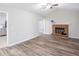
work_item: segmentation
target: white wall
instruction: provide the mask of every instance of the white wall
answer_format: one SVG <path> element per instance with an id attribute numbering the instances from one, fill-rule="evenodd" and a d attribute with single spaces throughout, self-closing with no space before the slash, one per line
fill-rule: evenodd
<path id="1" fill-rule="evenodd" d="M 56 24 L 56 23 L 59 24 L 69 24 L 69 37 L 75 38 L 79 38 L 79 25 L 78 27 L 79 20 L 79 16 L 78 12 L 65 10 L 56 10 L 54 11 L 50 14 L 47 16 L 46 17 L 46 18 L 50 17 L 50 19 L 54 20 L 55 23 L 53 23 Z M 52 33 L 51 30 L 49 30 L 45 32 L 50 32 L 50 35 Z M 45 20 L 48 21 L 48 20 L 51 21 L 49 19 Z M 46 24 L 48 24 L 47 22 Z M 51 24 L 51 26 L 52 26 L 52 25 Z M 52 27 L 51 28 L 52 30 Z"/>
<path id="2" fill-rule="evenodd" d="M 43 19 L 41 20 L 40 21 L 40 27 L 39 25 L 40 29 L 39 31 L 43 34 L 51 34 L 52 32 L 52 28 L 51 30 L 52 26 L 51 28 L 51 22 L 49 20 Z"/>
<path id="3" fill-rule="evenodd" d="M 30 39 L 34 37 L 39 35 L 39 29 L 38 31 L 39 26 L 38 28 L 38 21 L 42 18 L 40 16 L 26 11 L 20 10 L 13 10 L 12 15 L 13 18 L 9 18 L 13 20 L 9 20 L 9 43 L 12 43 L 20 41 L 24 39 Z"/>
<path id="4" fill-rule="evenodd" d="M 11 44 L 12 44 L 26 40 L 32 39 L 32 38 L 37 36 L 40 35 L 39 30 L 38 23 L 39 21 L 42 17 L 36 14 L 26 11 L 20 9 L 16 9 L 12 8 L 14 9 L 7 8 L 9 9 L 5 8 L 4 9 L 0 9 L 8 12 L 8 43 Z"/>

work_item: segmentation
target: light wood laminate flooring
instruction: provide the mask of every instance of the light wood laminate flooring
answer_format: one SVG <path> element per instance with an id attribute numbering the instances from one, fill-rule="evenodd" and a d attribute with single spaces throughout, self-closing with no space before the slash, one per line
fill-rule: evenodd
<path id="1" fill-rule="evenodd" d="M 0 51 L 0 55 L 3 56 L 79 56 L 79 40 L 77 39 L 71 39 L 58 37 L 51 35 L 42 35 L 38 37 L 32 39 L 19 44 L 15 45 L 11 47 L 1 48 Z"/>

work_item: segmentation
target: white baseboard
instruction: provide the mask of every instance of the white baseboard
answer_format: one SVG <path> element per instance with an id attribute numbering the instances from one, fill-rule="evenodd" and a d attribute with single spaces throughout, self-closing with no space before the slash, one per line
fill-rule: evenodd
<path id="1" fill-rule="evenodd" d="M 49 35 L 53 33 L 42 33 L 45 34 L 49 34 Z"/>
<path id="2" fill-rule="evenodd" d="M 74 37 L 70 36 L 69 38 L 79 39 L 79 37 Z"/>
<path id="3" fill-rule="evenodd" d="M 8 46 L 7 45 L 0 47 L 0 48 L 4 48 Z"/>
<path id="4" fill-rule="evenodd" d="M 36 37 L 40 36 L 40 34 L 38 35 L 36 35 L 28 39 L 21 40 L 21 41 L 10 44 L 7 45 L 7 47 L 10 47 L 14 45 L 19 44 L 23 42 L 27 41 Z"/>

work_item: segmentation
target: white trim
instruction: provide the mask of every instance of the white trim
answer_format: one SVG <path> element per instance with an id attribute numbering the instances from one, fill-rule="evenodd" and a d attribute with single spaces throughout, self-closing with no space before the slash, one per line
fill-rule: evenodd
<path id="1" fill-rule="evenodd" d="M 7 20 L 7 46 L 8 44 L 8 11 L 7 14 L 7 18 L 6 16 Z"/>
<path id="2" fill-rule="evenodd" d="M 77 37 L 69 36 L 69 38 L 79 39 L 79 37 Z"/>
<path id="3" fill-rule="evenodd" d="M 9 47 L 6 45 L 2 47 L 0 47 L 0 50 L 2 48 Z"/>
<path id="4" fill-rule="evenodd" d="M 5 13 L 6 15 L 7 27 L 7 40 L 6 38 L 7 41 L 5 46 L 1 47 L 0 48 L 3 48 L 7 46 L 8 44 L 8 12 L 4 11 L 0 11 L 1 13 Z"/>
<path id="5" fill-rule="evenodd" d="M 44 32 L 43 34 L 47 34 L 51 35 L 53 33 L 48 33 Z"/>
<path id="6" fill-rule="evenodd" d="M 19 44 L 21 43 L 29 40 L 37 37 L 41 35 L 39 34 L 40 35 L 36 35 L 28 39 L 25 39 L 21 41 L 13 43 L 8 45 L 7 47 L 10 47 L 14 45 Z"/>

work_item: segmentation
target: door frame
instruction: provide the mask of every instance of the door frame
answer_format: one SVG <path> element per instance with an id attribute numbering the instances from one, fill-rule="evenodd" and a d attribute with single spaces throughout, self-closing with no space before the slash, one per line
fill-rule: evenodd
<path id="1" fill-rule="evenodd" d="M 8 46 L 8 13 L 9 12 L 0 10 L 0 13 L 5 13 L 6 15 L 7 27 L 6 32 L 7 30 L 6 37 L 7 35 L 6 44 L 4 47 Z M 2 46 L 1 48 L 3 48 Z"/>

